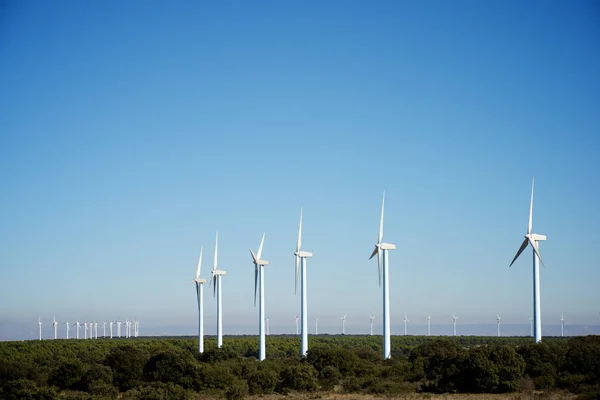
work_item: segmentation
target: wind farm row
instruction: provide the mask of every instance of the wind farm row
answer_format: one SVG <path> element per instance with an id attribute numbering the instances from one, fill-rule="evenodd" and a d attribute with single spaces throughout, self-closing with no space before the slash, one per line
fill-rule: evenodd
<path id="1" fill-rule="evenodd" d="M 65 339 L 98 339 L 98 331 L 99 321 L 79 323 L 79 319 L 71 325 L 69 321 L 63 322 L 58 322 L 54 316 L 52 324 L 53 330 L 53 339 L 58 339 L 59 335 L 59 325 L 65 325 Z M 117 321 L 101 321 L 102 333 L 100 337 L 105 338 L 111 338 L 116 337 L 121 338 L 122 334 L 122 326 L 124 338 L 139 337 L 139 321 L 135 319 L 131 321 L 128 319 L 122 322 L 119 318 Z M 40 316 L 38 319 L 38 326 L 39 340 L 43 340 L 42 333 L 42 321 Z M 71 329 L 75 329 L 74 334 L 70 334 Z M 80 333 L 81 329 L 83 332 L 83 337 Z M 108 337 L 107 334 L 107 325 L 108 327 Z"/>
<path id="2" fill-rule="evenodd" d="M 390 302 L 389 251 L 396 250 L 396 244 L 383 242 L 385 199 L 384 192 L 382 202 L 379 229 L 377 241 L 369 259 L 377 256 L 377 262 L 379 285 L 382 289 L 382 318 L 383 358 L 388 360 L 391 356 L 390 337 Z M 531 321 L 531 328 L 535 343 L 540 343 L 542 335 L 539 275 L 539 264 L 544 265 L 539 249 L 539 242 L 547 240 L 545 235 L 532 233 L 534 184 L 532 180 L 528 227 L 522 243 L 509 266 L 513 264 L 528 246 L 532 247 L 533 263 L 533 317 Z M 295 289 L 296 295 L 300 284 L 300 311 L 298 316 L 300 328 L 301 341 L 299 354 L 304 357 L 308 350 L 307 260 L 313 257 L 313 253 L 302 249 L 302 211 L 301 207 L 298 234 L 295 252 Z M 269 261 L 261 259 L 265 237 L 263 233 L 257 252 L 250 249 L 251 260 L 255 270 L 254 286 L 255 290 L 254 299 L 254 304 L 258 309 L 259 360 L 264 360 L 266 356 L 266 349 L 265 340 L 267 319 L 265 315 L 264 279 L 265 267 L 269 265 Z M 223 327 L 222 318 L 222 281 L 227 272 L 218 268 L 218 232 L 216 233 L 214 257 L 209 286 L 213 287 L 213 294 L 216 298 L 216 312 L 217 347 L 222 348 Z M 201 354 L 204 350 L 204 327 L 203 286 L 210 280 L 201 278 L 201 269 L 203 248 L 201 247 L 195 278 L 197 298 L 198 308 L 198 350 Z M 342 333 L 346 333 L 346 314 L 341 318 Z M 456 327 L 458 316 L 453 315 L 453 334 L 456 335 Z M 409 320 L 405 314 L 404 319 L 404 331 L 406 335 Z M 500 315 L 496 318 L 499 336 L 500 334 Z M 370 315 L 371 327 L 371 334 L 374 317 Z M 428 334 L 430 334 L 430 317 L 428 323 Z M 319 322 L 315 318 L 315 332 Z"/>

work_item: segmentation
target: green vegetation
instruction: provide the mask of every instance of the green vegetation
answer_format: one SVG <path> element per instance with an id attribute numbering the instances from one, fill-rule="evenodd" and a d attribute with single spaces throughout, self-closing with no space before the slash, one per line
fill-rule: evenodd
<path id="1" fill-rule="evenodd" d="M 577 394 L 582 399 L 600 399 L 600 336 L 590 336 L 567 339 L 545 338 L 542 344 L 534 345 L 529 338 L 454 337 L 449 338 L 406 336 L 392 337 L 392 360 L 381 360 L 381 338 L 377 336 L 325 336 L 311 337 L 309 355 L 304 359 L 297 356 L 300 345 L 298 336 L 267 336 L 268 359 L 260 363 L 256 360 L 258 350 L 256 336 L 225 337 L 223 349 L 217 349 L 214 339 L 206 339 L 204 355 L 196 353 L 197 341 L 191 338 L 148 338 L 101 340 L 54 340 L 0 343 L 0 399 L 175 399 L 218 398 L 241 399 L 248 395 L 287 394 L 297 392 L 309 393 L 320 391 L 376 395 L 395 395 L 421 392 L 438 393 L 504 393 L 540 390 L 561 390 Z"/>

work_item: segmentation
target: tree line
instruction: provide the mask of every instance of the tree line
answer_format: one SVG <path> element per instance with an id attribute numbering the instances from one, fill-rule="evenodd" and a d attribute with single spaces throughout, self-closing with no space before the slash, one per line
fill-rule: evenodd
<path id="1" fill-rule="evenodd" d="M 197 353 L 197 340 L 192 338 L 142 338 L 122 340 L 55 340 L 0 343 L 0 398 L 5 399 L 174 399 L 194 399 L 200 395 L 218 398 L 240 399 L 248 395 L 275 393 L 330 391 L 389 395 L 414 392 L 449 393 L 500 393 L 539 390 L 564 390 L 578 394 L 581 399 L 600 399 L 600 336 L 568 338 L 545 338 L 542 344 L 533 344 L 530 338 L 392 336 L 392 360 L 382 360 L 381 338 L 377 336 L 323 336 L 312 337 L 307 358 L 297 356 L 300 343 L 298 336 L 267 336 L 268 359 L 257 362 L 258 349 L 256 336 L 225 337 L 223 347 L 217 350 L 214 338 L 207 338 L 203 355 Z"/>

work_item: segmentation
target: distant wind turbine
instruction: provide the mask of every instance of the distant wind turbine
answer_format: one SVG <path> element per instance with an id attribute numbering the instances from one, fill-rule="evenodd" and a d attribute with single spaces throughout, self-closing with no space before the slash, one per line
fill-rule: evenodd
<path id="1" fill-rule="evenodd" d="M 57 339 L 57 335 L 58 321 L 57 323 L 56 319 L 54 315 L 53 320 L 54 337 L 54 339 Z"/>
<path id="2" fill-rule="evenodd" d="M 211 281 L 209 285 L 213 285 L 213 296 L 217 296 L 217 347 L 220 348 L 222 347 L 222 340 L 223 336 L 222 327 L 222 276 L 226 275 L 226 271 L 217 269 L 218 262 L 218 232 L 217 230 L 216 237 L 213 269 L 211 272 Z"/>
<path id="3" fill-rule="evenodd" d="M 80 329 L 80 325 L 81 325 L 78 320 L 77 318 L 76 327 L 76 339 L 80 339 L 80 332 L 79 334 Z"/>
<path id="4" fill-rule="evenodd" d="M 299 266 L 301 271 L 301 311 L 300 315 L 301 321 L 301 347 L 300 356 L 305 357 L 308 350 L 308 325 L 307 298 L 306 259 L 312 257 L 314 253 L 301 250 L 302 232 L 302 207 L 300 213 L 300 219 L 297 244 L 295 254 L 295 291 L 297 289 Z"/>
<path id="5" fill-rule="evenodd" d="M 315 335 L 318 335 L 318 319 L 319 321 L 318 317 L 314 317 L 315 323 Z"/>
<path id="6" fill-rule="evenodd" d="M 299 315 L 297 315 L 295 316 L 296 330 L 296 335 L 300 334 L 299 333 Z"/>
<path id="7" fill-rule="evenodd" d="M 345 328 L 347 323 L 346 318 L 347 314 L 343 315 L 345 316 L 339 318 L 342 322 L 342 335 L 345 335 Z"/>
<path id="8" fill-rule="evenodd" d="M 388 255 L 388 250 L 395 250 L 396 248 L 395 244 L 383 243 L 384 201 L 385 203 L 385 191 L 383 195 L 378 241 L 375 246 L 375 250 L 371 254 L 370 259 L 377 255 L 378 257 L 378 262 L 379 284 L 381 287 L 382 269 L 383 267 L 383 336 L 384 340 L 383 349 L 383 358 L 387 359 L 391 358 L 390 329 L 390 317 L 389 294 L 389 278 Z"/>
<path id="9" fill-rule="evenodd" d="M 430 336 L 430 329 L 431 315 L 429 314 L 428 318 L 428 322 L 427 335 Z"/>
<path id="10" fill-rule="evenodd" d="M 375 318 L 375 316 L 371 316 L 371 315 L 369 316 L 370 320 L 370 334 L 372 337 L 373 333 L 373 322 Z"/>
<path id="11" fill-rule="evenodd" d="M 497 318 L 497 336 L 500 337 L 500 323 L 501 319 L 498 313 Z"/>
<path id="12" fill-rule="evenodd" d="M 42 328 L 41 315 L 38 320 L 39 335 L 39 339 L 41 342 L 42 338 Z"/>
<path id="13" fill-rule="evenodd" d="M 529 318 L 530 324 L 530 336 L 533 337 L 533 318 L 531 317 Z"/>
<path id="14" fill-rule="evenodd" d="M 103 321 L 103 338 L 106 338 L 106 321 Z"/>
<path id="15" fill-rule="evenodd" d="M 66 328 L 66 339 L 69 339 L 69 333 L 70 327 L 69 322 L 65 322 Z"/>
<path id="16" fill-rule="evenodd" d="M 121 324 L 122 324 L 120 320 L 120 318 L 119 316 L 117 323 L 117 337 L 120 338 L 121 336 Z"/>
<path id="17" fill-rule="evenodd" d="M 94 322 L 95 340 L 96 339 L 98 339 L 98 322 Z"/>
<path id="18" fill-rule="evenodd" d="M 405 312 L 404 321 L 404 334 L 406 337 L 407 333 L 407 322 L 409 322 L 409 321 Z"/>
<path id="19" fill-rule="evenodd" d="M 561 337 L 564 337 L 564 316 L 561 312 L 561 320 L 560 318 L 561 326 Z"/>
<path id="20" fill-rule="evenodd" d="M 254 280 L 255 285 L 254 300 L 254 304 L 256 307 L 257 293 L 257 287 L 258 285 L 259 299 L 258 297 L 259 307 L 259 361 L 263 361 L 266 356 L 266 350 L 265 345 L 266 341 L 265 336 L 265 309 L 264 286 L 264 269 L 270 262 L 261 259 L 265 235 L 264 232 L 256 255 L 251 248 L 250 251 L 255 269 Z"/>
<path id="21" fill-rule="evenodd" d="M 88 324 L 86 320 L 84 323 L 84 339 L 87 339 L 88 337 Z"/>
<path id="22" fill-rule="evenodd" d="M 509 267 L 513 264 L 528 245 L 531 245 L 533 252 L 533 307 L 534 329 L 534 339 L 535 343 L 539 343 L 542 338 L 540 294 L 539 264 L 540 262 L 544 265 L 543 261 L 539 252 L 539 241 L 546 241 L 546 236 L 532 233 L 532 216 L 534 187 L 534 182 L 532 179 L 532 188 L 530 202 L 529 222 L 527 232 L 521 246 L 512 261 Z"/>
<path id="23" fill-rule="evenodd" d="M 456 322 L 458 318 L 458 316 L 455 316 L 453 313 L 453 335 L 456 336 Z"/>
<path id="24" fill-rule="evenodd" d="M 112 319 L 109 323 L 110 333 L 110 339 L 113 339 L 113 323 Z"/>
<path id="25" fill-rule="evenodd" d="M 201 266 L 202 261 L 203 247 L 201 247 L 199 259 L 197 267 L 196 276 L 192 282 L 196 283 L 197 304 L 198 308 L 198 352 L 203 354 L 204 350 L 204 332 L 203 293 L 203 285 L 209 280 L 200 278 Z M 137 330 L 137 324 L 136 327 Z"/>

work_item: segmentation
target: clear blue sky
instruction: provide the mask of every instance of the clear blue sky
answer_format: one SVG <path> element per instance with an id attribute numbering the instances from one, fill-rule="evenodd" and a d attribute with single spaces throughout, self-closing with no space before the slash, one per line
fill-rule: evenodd
<path id="1" fill-rule="evenodd" d="M 597 253 L 600 185 L 600 7 L 596 1 L 257 1 L 163 1 L 91 2 L 4 1 L 0 9 L 0 338 L 13 320 L 23 325 L 22 338 L 35 336 L 38 314 L 49 330 L 53 313 L 62 321 L 139 317 L 143 326 L 195 327 L 196 310 L 193 278 L 200 246 L 205 245 L 204 278 L 209 276 L 217 228 L 220 235 L 220 267 L 229 271 L 224 282 L 224 332 L 257 332 L 257 311 L 253 306 L 253 269 L 248 248 L 257 248 L 262 232 L 267 232 L 263 257 L 272 261 L 266 272 L 266 309 L 273 326 L 293 328 L 300 301 L 294 294 L 294 251 L 300 206 L 304 206 L 304 247 L 315 252 L 308 264 L 309 315 L 320 316 L 322 329 L 338 330 L 337 317 L 348 313 L 349 330 L 363 324 L 366 333 L 369 313 L 382 317 L 376 262 L 368 259 L 377 236 L 382 191 L 387 193 L 384 239 L 399 246 L 390 256 L 392 323 L 399 325 L 405 311 L 412 321 L 450 323 L 453 311 L 463 323 L 492 323 L 499 312 L 507 323 L 527 323 L 532 308 L 531 250 L 509 269 L 509 264 L 526 231 L 531 178 L 536 178 L 533 230 L 549 236 L 541 248 L 547 268 L 541 270 L 543 324 L 557 323 L 562 311 L 569 323 L 600 324 L 600 271 Z M 214 333 L 215 300 L 207 294 L 205 298 L 207 333 Z"/>

